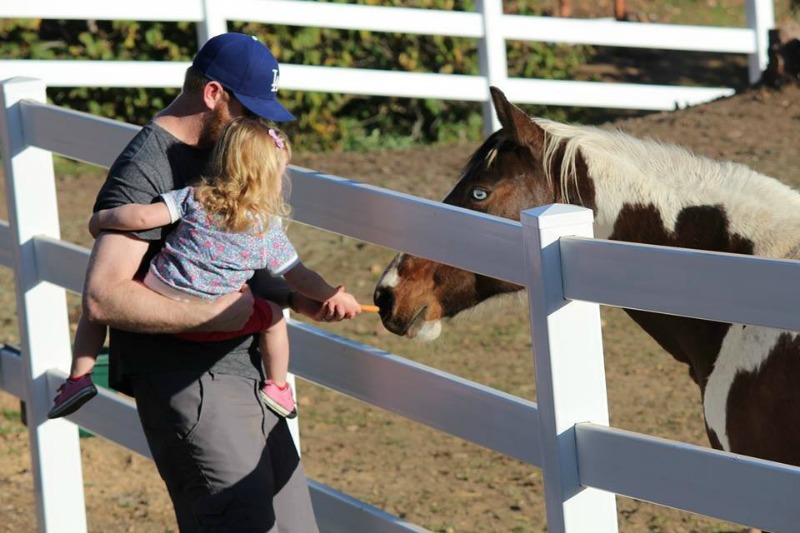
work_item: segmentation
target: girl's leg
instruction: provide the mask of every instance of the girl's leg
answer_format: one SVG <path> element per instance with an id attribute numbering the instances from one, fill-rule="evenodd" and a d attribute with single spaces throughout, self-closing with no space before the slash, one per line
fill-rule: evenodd
<path id="1" fill-rule="evenodd" d="M 97 395 L 97 388 L 93 383 L 90 375 L 95 365 L 96 359 L 104 343 L 106 334 L 106 326 L 92 324 L 82 315 L 79 321 L 74 343 L 72 364 L 69 378 L 59 387 L 48 415 L 50 419 L 62 417 L 72 413 Z"/>
<path id="2" fill-rule="evenodd" d="M 288 329 L 281 308 L 274 303 L 267 301 L 272 313 L 272 321 L 270 327 L 260 333 L 260 349 L 268 379 L 269 379 L 281 388 L 285 387 L 287 378 L 289 359 L 289 350 Z"/>
<path id="3" fill-rule="evenodd" d="M 103 325 L 90 323 L 82 314 L 77 327 L 73 350 L 73 356 L 70 374 L 70 378 L 78 378 L 86 374 L 91 373 L 95 365 L 97 357 L 103 347 L 105 340 L 107 327 Z"/>
<path id="4" fill-rule="evenodd" d="M 264 367 L 268 379 L 259 392 L 261 398 L 269 408 L 279 415 L 288 418 L 294 418 L 297 414 L 295 403 L 292 390 L 286 380 L 288 371 L 289 355 L 288 329 L 281 310 L 275 303 L 266 300 L 256 299 L 257 305 L 261 310 L 262 324 L 270 324 L 267 328 L 261 330 L 259 338 Z"/>

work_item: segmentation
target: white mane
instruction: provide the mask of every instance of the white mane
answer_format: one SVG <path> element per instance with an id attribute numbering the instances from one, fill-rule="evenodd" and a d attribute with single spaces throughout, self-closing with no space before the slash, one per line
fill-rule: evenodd
<path id="1" fill-rule="evenodd" d="M 559 179 L 565 192 L 569 182 L 577 179 L 575 162 L 578 152 L 583 156 L 594 183 L 597 207 L 595 236 L 606 239 L 623 204 L 654 205 L 660 213 L 667 230 L 673 229 L 678 214 L 686 207 L 702 205 L 723 206 L 728 217 L 730 230 L 754 242 L 756 255 L 799 258 L 800 252 L 800 193 L 775 179 L 759 173 L 743 165 L 727 161 L 717 161 L 696 155 L 681 147 L 662 143 L 649 139 L 640 139 L 619 131 L 607 131 L 595 127 L 570 125 L 539 118 L 532 120 L 546 132 L 545 169 L 549 169 L 559 147 L 563 142 L 564 152 Z"/>

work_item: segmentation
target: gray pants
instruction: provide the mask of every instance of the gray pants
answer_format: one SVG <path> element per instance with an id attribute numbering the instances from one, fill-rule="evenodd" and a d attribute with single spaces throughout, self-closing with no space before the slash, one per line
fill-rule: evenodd
<path id="1" fill-rule="evenodd" d="M 138 411 L 156 466 L 165 482 L 174 506 L 180 532 L 214 532 L 249 533 L 282 532 L 312 533 L 317 531 L 305 475 L 285 420 L 274 415 L 258 398 L 258 381 L 236 376 L 208 372 L 198 376 L 187 371 L 132 376 L 132 381 Z"/>

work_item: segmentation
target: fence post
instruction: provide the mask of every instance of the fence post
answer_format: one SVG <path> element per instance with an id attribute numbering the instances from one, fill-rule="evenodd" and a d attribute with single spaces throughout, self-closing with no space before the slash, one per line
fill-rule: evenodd
<path id="1" fill-rule="evenodd" d="M 37 520 L 40 531 L 86 531 L 86 522 L 78 427 L 62 419 L 49 421 L 47 415 L 54 391 L 48 390 L 45 372 L 52 367 L 68 369 L 70 358 L 70 337 L 65 290 L 39 279 L 34 237 L 42 235 L 58 239 L 60 235 L 52 156 L 49 152 L 27 145 L 23 101 L 27 99 L 46 102 L 45 84 L 39 80 L 14 78 L 0 83 L 0 135 L 7 202 L 13 248 L 17 309 L 20 331 L 23 374 L 22 397 L 25 401 L 35 493 Z"/>
<path id="2" fill-rule="evenodd" d="M 198 51 L 210 38 L 227 32 L 227 20 L 224 16 L 218 15 L 219 11 L 218 7 L 222 0 L 202 0 L 203 20 L 197 26 Z"/>
<path id="3" fill-rule="evenodd" d="M 521 216 L 537 393 L 540 424 L 545 499 L 549 532 L 579 532 L 596 533 L 617 531 L 615 494 L 580 486 L 576 443 L 575 423 L 586 422 L 609 425 L 599 308 L 595 303 L 564 300 L 559 238 L 563 236 L 593 236 L 591 210 L 574 206 L 557 204 L 524 211 Z"/>
<path id="4" fill-rule="evenodd" d="M 759 81 L 762 73 L 766 68 L 768 64 L 768 51 L 769 47 L 768 36 L 769 30 L 774 29 L 775 23 L 773 0 L 746 0 L 746 18 L 748 27 L 754 31 L 756 40 L 756 52 L 749 55 L 749 82 L 753 84 Z"/>
<path id="5" fill-rule="evenodd" d="M 501 0 L 476 0 L 476 10 L 480 12 L 482 16 L 484 34 L 478 43 L 478 53 L 480 74 L 487 79 L 487 98 L 482 107 L 483 121 L 483 133 L 487 137 L 501 127 L 500 123 L 495 114 L 489 91 L 489 86 L 503 86 L 508 77 L 507 66 L 506 44 L 503 29 L 503 5 Z"/>

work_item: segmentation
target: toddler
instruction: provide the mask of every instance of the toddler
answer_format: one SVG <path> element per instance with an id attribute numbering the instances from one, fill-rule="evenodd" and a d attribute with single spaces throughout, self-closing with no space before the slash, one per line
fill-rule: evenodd
<path id="1" fill-rule="evenodd" d="M 226 126 L 212 154 L 210 171 L 197 187 L 188 187 L 162 194 L 159 202 L 147 205 L 129 204 L 96 212 L 90 220 L 90 231 L 95 238 L 102 230 L 146 230 L 180 221 L 176 229 L 168 235 L 164 247 L 153 259 L 143 281 L 145 285 L 167 297 L 182 301 L 203 302 L 240 289 L 256 270 L 265 268 L 274 276 L 283 276 L 290 288 L 323 305 L 323 312 L 353 318 L 362 310 L 355 298 L 341 287 L 332 287 L 317 273 L 304 266 L 282 228 L 281 217 L 287 217 L 290 210 L 284 199 L 283 182 L 291 151 L 286 135 L 257 118 L 239 117 Z M 292 390 L 287 380 L 289 356 L 288 332 L 281 308 L 273 302 L 255 297 L 253 313 L 244 328 L 237 332 L 183 333 L 182 338 L 200 341 L 220 340 L 259 332 L 259 345 L 267 378 L 260 390 L 261 399 L 277 414 L 289 418 L 297 416 Z M 90 323 L 82 316 L 76 332 L 70 376 L 59 388 L 48 418 L 62 417 L 75 411 L 98 393 L 90 376 L 106 336 L 106 326 Z"/>

